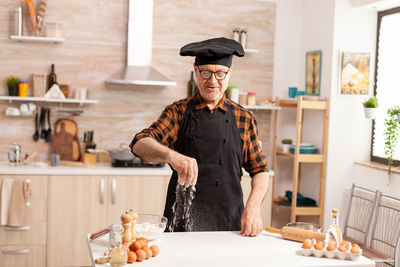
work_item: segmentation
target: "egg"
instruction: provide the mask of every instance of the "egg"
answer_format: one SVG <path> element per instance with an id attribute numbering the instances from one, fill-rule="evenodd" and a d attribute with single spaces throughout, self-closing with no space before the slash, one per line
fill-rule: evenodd
<path id="1" fill-rule="evenodd" d="M 146 259 L 148 259 L 152 257 L 152 250 L 150 248 L 146 247 L 143 248 L 143 249 L 146 253 Z"/>
<path id="2" fill-rule="evenodd" d="M 153 254 L 151 255 L 154 257 L 158 255 L 160 250 L 158 246 L 157 245 L 153 245 L 149 248 L 151 249 Z"/>
<path id="3" fill-rule="evenodd" d="M 131 263 L 132 263 L 136 261 L 137 260 L 137 256 L 135 252 L 131 251 L 129 251 L 128 254 L 128 261 L 126 262 Z"/>
<path id="4" fill-rule="evenodd" d="M 358 247 L 359 249 L 359 245 L 356 243 L 352 243 L 352 247 Z"/>
<path id="5" fill-rule="evenodd" d="M 338 247 L 338 250 L 341 252 L 346 252 L 348 249 L 348 247 L 344 245 L 342 245 Z"/>
<path id="6" fill-rule="evenodd" d="M 133 251 L 135 251 L 139 249 L 142 249 L 143 246 L 141 242 L 137 241 L 134 241 L 130 246 L 130 250 Z"/>
<path id="7" fill-rule="evenodd" d="M 139 249 L 135 251 L 135 253 L 137 257 L 137 261 L 140 262 L 146 259 L 146 252 L 144 250 L 140 249 Z"/>
<path id="8" fill-rule="evenodd" d="M 329 241 L 327 248 L 328 251 L 332 251 L 336 249 L 337 243 L 336 245 L 336 241 L 330 240 L 332 241 Z"/>
<path id="9" fill-rule="evenodd" d="M 360 254 L 361 253 L 360 248 L 358 245 L 357 246 L 353 246 L 351 249 L 351 253 L 354 254 Z"/>
<path id="10" fill-rule="evenodd" d="M 322 241 L 318 241 L 314 246 L 315 249 L 318 250 L 323 250 L 324 246 L 324 243 Z"/>
<path id="11" fill-rule="evenodd" d="M 349 242 L 347 241 L 342 241 L 340 245 L 341 246 L 346 246 L 344 247 L 349 248 Z"/>
<path id="12" fill-rule="evenodd" d="M 312 246 L 312 240 L 310 239 L 305 239 L 303 242 L 302 248 L 306 249 L 310 249 Z"/>
<path id="13" fill-rule="evenodd" d="M 146 238 L 142 237 L 140 238 L 139 238 L 135 241 L 142 243 L 142 247 L 148 247 L 148 240 Z"/>

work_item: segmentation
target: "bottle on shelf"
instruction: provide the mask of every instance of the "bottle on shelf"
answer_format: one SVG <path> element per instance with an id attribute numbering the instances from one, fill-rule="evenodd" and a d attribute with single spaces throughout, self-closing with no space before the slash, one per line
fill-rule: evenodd
<path id="1" fill-rule="evenodd" d="M 55 65 L 53 64 L 51 64 L 51 71 L 49 75 L 48 76 L 48 90 L 55 84 L 57 84 L 57 77 L 55 73 Z"/>
<path id="2" fill-rule="evenodd" d="M 191 71 L 191 75 L 190 79 L 188 83 L 188 97 L 190 97 L 196 94 L 196 84 L 194 80 L 194 73 L 195 72 Z"/>

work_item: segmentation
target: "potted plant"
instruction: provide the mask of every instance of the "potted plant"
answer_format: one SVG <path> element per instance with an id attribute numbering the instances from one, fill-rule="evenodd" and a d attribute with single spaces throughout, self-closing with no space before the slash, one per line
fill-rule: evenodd
<path id="1" fill-rule="evenodd" d="M 8 88 L 9 96 L 17 96 L 18 94 L 18 85 L 19 81 L 18 77 L 12 76 L 11 76 L 6 79 L 6 83 Z"/>
<path id="2" fill-rule="evenodd" d="M 384 131 L 385 141 L 385 154 L 387 155 L 388 165 L 388 171 L 389 177 L 391 174 L 391 169 L 393 162 L 393 154 L 394 156 L 396 146 L 398 142 L 398 139 L 400 131 L 400 123 L 399 118 L 400 110 L 400 106 L 395 106 L 395 107 L 388 109 L 387 113 L 388 117 L 385 118 L 385 122 L 384 123 L 385 127 Z"/>
<path id="3" fill-rule="evenodd" d="M 285 153 L 289 153 L 290 146 L 292 145 L 293 141 L 290 139 L 283 139 L 282 142 L 282 151 Z"/>
<path id="4" fill-rule="evenodd" d="M 375 96 L 371 96 L 367 101 L 363 102 L 365 117 L 371 119 L 375 119 L 377 112 L 378 103 L 376 98 Z"/>

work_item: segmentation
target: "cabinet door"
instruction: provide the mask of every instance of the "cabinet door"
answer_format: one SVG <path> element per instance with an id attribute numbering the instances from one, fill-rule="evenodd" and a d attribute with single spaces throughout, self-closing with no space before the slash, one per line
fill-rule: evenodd
<path id="1" fill-rule="evenodd" d="M 6 226 L 0 227 L 0 245 L 14 245 L 37 244 L 46 245 L 47 223 L 47 176 L 25 176 L 9 175 L 7 176 L 0 176 L 0 193 L 2 189 L 3 180 L 6 178 L 11 178 L 15 180 L 21 180 L 30 181 L 31 197 L 26 200 L 27 204 L 26 211 L 26 226 L 20 227 L 8 227 Z"/>
<path id="2" fill-rule="evenodd" d="M 131 208 L 138 213 L 147 213 L 163 215 L 166 197 L 167 188 L 170 176 L 114 176 L 109 179 L 109 184 L 108 188 L 110 189 L 108 203 L 109 203 L 108 218 L 108 224 L 116 223 L 120 222 L 120 215 Z"/>
<path id="3" fill-rule="evenodd" d="M 268 189 L 266 195 L 261 206 L 261 215 L 264 227 L 269 226 L 271 226 L 271 211 L 272 191 L 272 181 L 273 177 L 269 177 Z M 241 183 L 243 192 L 243 196 L 244 204 L 246 204 L 246 203 L 251 191 L 251 178 L 248 176 L 243 176 L 242 179 Z"/>
<path id="4" fill-rule="evenodd" d="M 107 197 L 107 177 L 77 176 L 51 176 L 49 179 L 49 229 L 47 261 L 47 266 L 90 266 L 91 262 L 86 239 L 86 234 L 107 227 L 106 223 L 107 205 L 106 201 Z M 104 188 L 104 200 L 101 202 L 102 190 Z"/>
<path id="5" fill-rule="evenodd" d="M 0 246 L 0 266 L 9 267 L 17 267 L 46 266 L 46 245 L 21 245 L 19 246 Z"/>

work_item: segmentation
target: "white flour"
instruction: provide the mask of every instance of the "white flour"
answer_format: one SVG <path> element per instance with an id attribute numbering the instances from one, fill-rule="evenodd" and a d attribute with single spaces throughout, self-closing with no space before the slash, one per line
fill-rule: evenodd
<path id="1" fill-rule="evenodd" d="M 185 185 L 181 185 L 177 182 L 176 191 L 176 198 L 174 203 L 172 209 L 173 214 L 171 222 L 168 229 L 170 232 L 174 232 L 175 228 L 177 228 L 180 224 L 184 224 L 184 231 L 193 231 L 193 223 L 191 219 L 190 212 L 192 204 L 192 200 L 194 199 L 196 190 L 194 186 L 190 186 L 186 188 Z"/>

